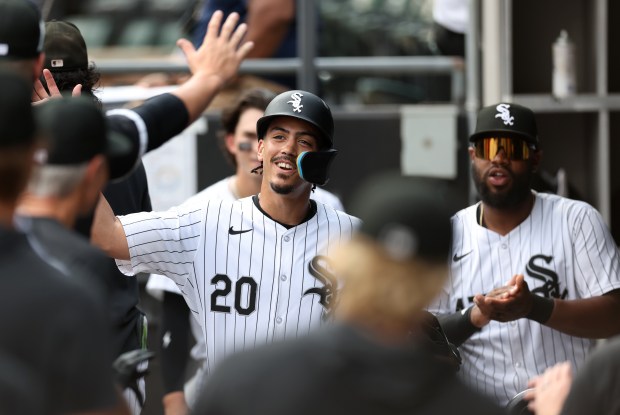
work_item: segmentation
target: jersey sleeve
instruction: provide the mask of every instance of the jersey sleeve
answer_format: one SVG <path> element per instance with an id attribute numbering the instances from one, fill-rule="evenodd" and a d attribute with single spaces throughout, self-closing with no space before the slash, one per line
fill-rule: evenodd
<path id="1" fill-rule="evenodd" d="M 193 266 L 193 262 L 204 225 L 204 213 L 201 208 L 193 205 L 183 205 L 176 208 L 172 208 L 164 212 L 145 212 L 119 217 L 124 229 L 129 248 L 130 256 L 130 261 L 116 261 L 120 271 L 127 275 L 134 275 L 138 273 L 153 273 L 165 275 L 176 282 L 183 282 Z"/>
<path id="2" fill-rule="evenodd" d="M 106 113 L 107 122 L 110 129 L 123 134 L 131 140 L 133 150 L 128 154 L 121 156 L 116 156 L 110 160 L 110 179 L 119 179 L 130 173 L 140 161 L 144 154 L 159 147 L 170 139 L 178 135 L 189 125 L 189 115 L 185 106 L 179 98 L 171 94 L 162 94 L 146 101 L 136 109 L 113 109 Z"/>
<path id="3" fill-rule="evenodd" d="M 569 216 L 569 223 L 574 224 L 573 230 L 575 261 L 574 267 L 576 288 L 580 297 L 584 298 L 601 295 L 620 288 L 620 254 L 611 234 L 601 215 L 591 206 L 584 204 Z"/>
<path id="4" fill-rule="evenodd" d="M 181 293 L 178 287 L 172 280 L 167 277 L 163 275 L 157 274 L 151 274 L 148 279 L 146 286 L 146 290 L 148 294 L 161 301 L 163 298 L 164 292 L 169 292 L 177 294 L 181 294 Z"/>

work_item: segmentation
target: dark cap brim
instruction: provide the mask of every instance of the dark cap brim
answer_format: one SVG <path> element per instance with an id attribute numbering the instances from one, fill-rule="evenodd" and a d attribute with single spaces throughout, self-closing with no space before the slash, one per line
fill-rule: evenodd
<path id="1" fill-rule="evenodd" d="M 538 139 L 527 134 L 516 132 L 513 130 L 494 129 L 494 130 L 481 131 L 471 135 L 469 138 L 469 142 L 474 142 L 480 139 L 487 137 L 500 136 L 505 137 L 518 138 L 535 145 L 538 145 Z"/>

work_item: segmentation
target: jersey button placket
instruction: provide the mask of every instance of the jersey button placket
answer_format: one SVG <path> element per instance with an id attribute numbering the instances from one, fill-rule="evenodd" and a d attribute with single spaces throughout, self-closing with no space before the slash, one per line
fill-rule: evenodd
<path id="1" fill-rule="evenodd" d="M 280 274 L 276 276 L 279 280 L 278 297 L 278 302 L 276 310 L 276 316 L 275 320 L 276 324 L 276 338 L 283 338 L 285 335 L 285 323 L 288 303 L 289 301 L 289 292 L 290 278 L 286 271 L 291 269 L 292 265 L 292 245 L 293 237 L 286 232 L 284 235 L 280 234 L 280 242 L 279 246 L 280 250 Z"/>

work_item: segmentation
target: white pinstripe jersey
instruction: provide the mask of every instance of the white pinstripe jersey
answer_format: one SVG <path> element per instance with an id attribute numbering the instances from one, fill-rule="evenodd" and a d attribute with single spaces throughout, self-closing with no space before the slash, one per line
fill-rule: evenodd
<path id="1" fill-rule="evenodd" d="M 450 277 L 444 290 L 430 311 L 439 314 L 451 313 L 470 306 L 474 295 L 502 286 L 515 274 L 523 274 L 531 291 L 543 296 L 567 299 L 587 298 L 600 295 L 620 287 L 620 263 L 618 249 L 600 214 L 588 204 L 549 194 L 536 194 L 534 207 L 529 217 L 507 235 L 502 236 L 479 225 L 477 221 L 478 203 L 459 212 L 452 218 L 453 236 Z M 519 392 L 527 388 L 527 381 L 557 362 L 568 360 L 578 368 L 593 345 L 593 341 L 564 334 L 527 319 L 506 323 L 492 322 L 465 342 L 460 349 L 463 359 L 460 375 L 473 388 L 492 397 L 502 405 Z"/>
<path id="2" fill-rule="evenodd" d="M 177 283 L 186 300 L 191 311 L 196 314 L 203 328 L 207 347 L 207 372 L 226 355 L 260 344 L 304 334 L 321 322 L 331 297 L 332 282 L 324 257 L 342 241 L 349 240 L 355 228 L 359 227 L 359 219 L 317 202 L 315 214 L 306 222 L 288 229 L 269 218 L 257 207 L 253 196 L 232 202 L 211 199 L 204 204 L 185 204 L 164 212 L 146 212 L 120 217 L 129 245 L 131 261 L 117 261 L 121 270 L 129 274 L 144 272 L 167 275 Z"/>
<path id="3" fill-rule="evenodd" d="M 208 200 L 215 199 L 219 199 L 231 202 L 235 200 L 235 196 L 231 190 L 230 185 L 230 181 L 233 176 L 229 176 L 209 186 L 186 200 L 183 204 L 205 204 Z M 146 287 L 148 292 L 158 297 L 162 295 L 162 291 L 166 291 L 181 294 L 180 289 L 174 281 L 164 276 L 157 274 L 151 274 Z M 190 320 L 190 327 L 196 342 L 191 351 L 192 357 L 196 360 L 206 360 L 206 347 L 204 342 L 204 338 L 201 334 L 201 329 L 196 320 L 193 316 Z M 317 187 L 311 194 L 311 198 L 315 200 L 323 203 L 335 209 L 344 211 L 343 206 L 338 197 L 327 191 Z"/>

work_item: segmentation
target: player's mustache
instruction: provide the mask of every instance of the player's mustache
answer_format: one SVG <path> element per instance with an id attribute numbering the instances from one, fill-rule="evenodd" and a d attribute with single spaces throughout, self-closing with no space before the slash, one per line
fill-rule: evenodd
<path id="1" fill-rule="evenodd" d="M 273 157 L 271 160 L 272 163 L 283 162 L 287 162 L 295 166 L 296 166 L 296 157 L 289 156 L 283 155 L 280 155 Z"/>

